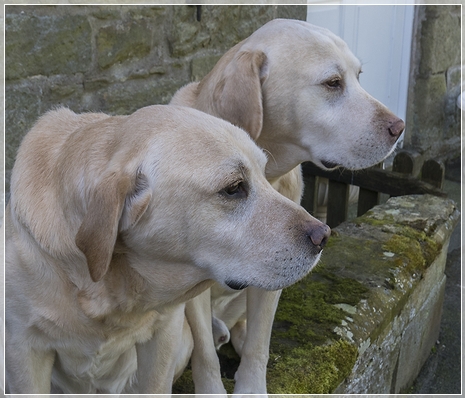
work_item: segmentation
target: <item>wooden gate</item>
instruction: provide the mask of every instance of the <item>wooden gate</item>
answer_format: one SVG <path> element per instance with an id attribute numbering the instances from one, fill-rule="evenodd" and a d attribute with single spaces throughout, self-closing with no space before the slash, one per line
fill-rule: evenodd
<path id="1" fill-rule="evenodd" d="M 442 162 L 432 159 L 425 161 L 419 153 L 403 150 L 394 157 L 392 171 L 382 169 L 380 164 L 368 169 L 356 171 L 341 169 L 326 171 L 319 168 L 309 161 L 302 165 L 305 187 L 302 206 L 312 214 L 316 214 L 319 182 L 322 177 L 328 179 L 327 224 L 333 228 L 347 220 L 349 204 L 349 190 L 351 184 L 360 187 L 357 207 L 357 216 L 362 215 L 380 202 L 380 194 L 384 193 L 393 196 L 397 196 L 413 194 L 431 194 L 443 197 L 447 196 L 442 190 L 444 181 L 445 169 Z"/>

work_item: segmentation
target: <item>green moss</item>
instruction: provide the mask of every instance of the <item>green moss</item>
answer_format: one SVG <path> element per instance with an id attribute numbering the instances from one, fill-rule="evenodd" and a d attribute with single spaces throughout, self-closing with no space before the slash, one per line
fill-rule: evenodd
<path id="1" fill-rule="evenodd" d="M 382 220 L 375 218 L 373 213 L 370 211 L 353 221 L 359 226 L 365 224 L 370 226 L 379 227 L 382 232 L 392 235 L 381 247 L 383 251 L 394 253 L 395 255 L 390 263 L 410 276 L 414 274 L 419 275 L 431 264 L 438 255 L 442 246 L 424 232 L 426 225 L 420 220 L 415 223 L 405 224 L 395 221 L 393 217 L 385 214 Z"/>
<path id="2" fill-rule="evenodd" d="M 176 381 L 173 386 L 172 393 L 175 394 L 179 394 L 194 393 L 194 384 L 192 378 L 192 373 L 191 369 L 186 369 L 183 373 Z"/>
<path id="3" fill-rule="evenodd" d="M 441 249 L 441 245 L 430 238 L 424 233 L 410 227 L 404 226 L 398 228 L 397 233 L 392 235 L 392 237 L 382 246 L 384 250 L 397 254 L 396 264 L 399 266 L 405 266 L 405 270 L 411 274 L 417 272 L 422 272 L 430 265 L 437 256 Z"/>
<path id="4" fill-rule="evenodd" d="M 292 349 L 284 356 L 276 357 L 268 370 L 268 392 L 273 394 L 324 394 L 333 392 L 336 387 L 349 375 L 355 363 L 357 356 L 357 349 L 354 345 L 342 340 L 338 340 L 330 345 L 318 346 L 314 346 L 308 345 Z"/>
<path id="5" fill-rule="evenodd" d="M 354 365 L 357 355 L 357 348 L 348 342 L 341 340 L 334 330 L 348 314 L 333 305 L 343 303 L 356 306 L 366 295 L 369 289 L 354 279 L 339 277 L 328 269 L 323 262 L 313 272 L 297 284 L 283 290 L 276 314 L 270 349 L 270 360 L 268 366 L 268 393 L 284 394 L 317 393 L 330 393 L 348 376 Z"/>
<path id="6" fill-rule="evenodd" d="M 356 280 L 338 277 L 326 269 L 323 264 L 318 269 L 298 283 L 283 290 L 275 317 L 275 323 L 272 337 L 273 339 L 271 348 L 277 353 L 284 353 L 288 347 L 297 344 L 324 344 L 330 339 L 337 338 L 334 328 L 340 324 L 347 314 L 342 310 L 333 305 L 343 303 L 355 306 L 369 290 Z"/>
<path id="7" fill-rule="evenodd" d="M 222 378 L 223 384 L 228 394 L 233 394 L 235 384 L 233 379 Z"/>
<path id="8" fill-rule="evenodd" d="M 193 394 L 195 390 L 194 383 L 192 377 L 192 371 L 190 368 L 185 370 L 181 376 L 177 379 L 173 386 L 172 393 L 175 394 Z M 234 389 L 234 380 L 222 377 L 222 381 L 227 393 L 232 394 Z"/>

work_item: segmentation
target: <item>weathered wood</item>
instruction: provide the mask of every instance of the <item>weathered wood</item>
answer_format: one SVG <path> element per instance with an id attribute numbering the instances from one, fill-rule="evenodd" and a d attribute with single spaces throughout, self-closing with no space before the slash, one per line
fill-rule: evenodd
<path id="1" fill-rule="evenodd" d="M 332 180 L 329 180 L 328 193 L 327 216 L 326 222 L 332 229 L 346 220 L 348 215 L 349 192 L 350 186 L 345 183 Z"/>
<path id="2" fill-rule="evenodd" d="M 342 169 L 338 169 L 329 171 L 323 170 L 319 168 L 311 162 L 307 162 L 302 165 L 304 176 L 313 175 L 317 175 L 328 179 L 358 186 L 367 189 L 388 194 L 392 196 L 397 196 L 413 194 L 430 194 L 442 197 L 448 196 L 438 188 L 417 178 L 400 173 L 379 169 L 368 169 L 357 171 L 353 171 Z"/>
<path id="3" fill-rule="evenodd" d="M 316 214 L 317 208 L 319 177 L 314 175 L 308 175 L 304 177 L 304 191 L 303 196 L 301 201 L 301 205 L 312 215 Z"/>
<path id="4" fill-rule="evenodd" d="M 413 151 L 402 150 L 394 157 L 392 171 L 411 175 L 415 177 L 419 175 L 423 161 L 423 156 L 417 152 Z"/>
<path id="5" fill-rule="evenodd" d="M 380 194 L 379 192 L 363 188 L 360 188 L 357 209 L 357 216 L 360 216 L 364 214 L 372 208 L 380 203 Z"/>
<path id="6" fill-rule="evenodd" d="M 364 214 L 372 208 L 380 203 L 380 192 L 364 188 L 359 188 L 359 194 L 357 206 L 357 216 L 360 216 Z M 372 167 L 378 169 L 382 168 L 382 162 Z"/>
<path id="7" fill-rule="evenodd" d="M 432 159 L 424 162 L 421 171 L 421 180 L 434 186 L 442 190 L 444 180 L 445 172 L 445 168 L 442 162 Z"/>

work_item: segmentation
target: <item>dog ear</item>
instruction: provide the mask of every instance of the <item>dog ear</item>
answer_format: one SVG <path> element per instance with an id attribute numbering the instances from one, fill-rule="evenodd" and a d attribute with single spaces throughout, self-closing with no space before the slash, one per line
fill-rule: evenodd
<path id="1" fill-rule="evenodd" d="M 134 188 L 126 198 L 124 207 L 119 226 L 120 231 L 126 230 L 135 225 L 140 219 L 147 209 L 152 197 L 152 193 L 146 176 L 138 169 Z"/>
<path id="2" fill-rule="evenodd" d="M 147 208 L 151 197 L 146 177 L 139 173 L 136 179 L 135 187 L 128 176 L 123 176 L 113 173 L 102 181 L 90 200 L 86 214 L 77 233 L 75 240 L 77 246 L 85 255 L 92 280 L 96 282 L 102 279 L 108 270 L 119 230 L 128 228 L 136 223 Z"/>
<path id="3" fill-rule="evenodd" d="M 222 77 L 219 81 L 214 90 L 213 99 L 216 115 L 247 131 L 254 140 L 258 138 L 262 129 L 263 119 L 263 110 L 261 85 L 266 78 L 268 72 L 267 57 L 262 51 L 239 51 L 228 64 L 223 71 Z"/>

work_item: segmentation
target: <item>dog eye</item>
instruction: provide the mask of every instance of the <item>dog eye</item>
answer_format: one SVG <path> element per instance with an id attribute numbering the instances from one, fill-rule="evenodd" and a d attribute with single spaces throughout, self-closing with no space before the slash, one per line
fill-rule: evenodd
<path id="1" fill-rule="evenodd" d="M 225 196 L 229 198 L 239 199 L 247 197 L 248 192 L 247 191 L 246 183 L 243 181 L 239 181 L 235 183 L 230 185 L 222 190 L 221 193 Z"/>
<path id="2" fill-rule="evenodd" d="M 339 78 L 334 78 L 329 80 L 324 83 L 327 87 L 332 88 L 340 88 L 342 85 L 342 80 Z"/>

